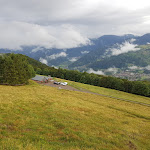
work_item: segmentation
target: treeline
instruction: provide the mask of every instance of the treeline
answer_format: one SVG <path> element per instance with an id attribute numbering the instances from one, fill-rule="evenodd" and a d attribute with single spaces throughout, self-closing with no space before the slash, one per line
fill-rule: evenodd
<path id="1" fill-rule="evenodd" d="M 146 96 L 150 96 L 150 82 L 146 81 L 129 81 L 125 79 L 115 78 L 117 77 L 106 76 L 93 74 L 93 73 L 89 74 L 86 72 L 80 72 L 75 70 L 71 70 L 63 69 L 61 68 L 57 69 L 53 67 L 50 67 L 24 55 L 18 54 L 9 54 L 5 55 L 0 55 L 0 83 L 3 84 L 8 84 L 12 85 L 21 84 L 26 84 L 30 78 L 34 77 L 35 75 L 35 71 L 37 74 L 46 75 L 51 75 L 51 76 L 60 78 L 73 81 L 96 86 L 114 89 L 130 93 Z"/>
<path id="2" fill-rule="evenodd" d="M 51 76 L 60 78 L 73 81 L 96 86 L 103 87 L 107 88 L 114 89 L 126 92 L 140 95 L 145 96 L 150 96 L 150 82 L 146 81 L 130 81 L 126 79 L 122 79 L 114 77 L 108 76 L 98 75 L 91 73 L 91 74 L 84 72 L 83 73 L 75 70 L 60 69 L 62 68 L 56 69 L 54 68 L 41 70 L 40 68 L 37 68 L 36 73 L 44 75 L 51 75 Z"/>

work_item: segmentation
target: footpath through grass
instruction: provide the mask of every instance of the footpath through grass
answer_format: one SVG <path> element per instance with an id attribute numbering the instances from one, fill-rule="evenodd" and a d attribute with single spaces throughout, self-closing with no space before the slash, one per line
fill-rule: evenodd
<path id="1" fill-rule="evenodd" d="M 0 150 L 5 150 L 61 150 L 65 149 L 70 150 L 91 150 L 95 149 L 108 150 L 118 150 L 139 149 L 146 150 L 150 149 L 150 111 L 149 107 L 116 100 L 109 98 L 82 92 L 64 90 L 51 87 L 34 84 L 31 81 L 30 85 L 24 86 L 0 86 Z"/>
<path id="2" fill-rule="evenodd" d="M 147 104 L 150 104 L 150 98 L 148 97 L 146 97 L 138 95 L 133 94 L 120 91 L 112 89 L 105 88 L 96 86 L 88 85 L 89 84 L 84 84 L 72 81 L 65 80 L 61 79 L 55 78 L 56 80 L 61 81 L 65 81 L 69 83 L 69 85 L 74 87 L 78 89 L 84 90 L 84 89 L 94 93 L 96 93 L 100 94 L 114 97 L 119 98 L 120 98 L 133 101 L 139 102 Z"/>

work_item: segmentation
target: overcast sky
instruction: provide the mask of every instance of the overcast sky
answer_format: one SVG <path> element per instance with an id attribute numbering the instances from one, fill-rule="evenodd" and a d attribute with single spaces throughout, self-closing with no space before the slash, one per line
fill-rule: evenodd
<path id="1" fill-rule="evenodd" d="M 90 43 L 90 38 L 95 38 L 107 34 L 113 34 L 117 35 L 128 34 L 132 34 L 141 35 L 150 32 L 150 0 L 0 0 L 0 48 L 20 49 L 20 46 L 24 45 L 29 46 L 34 45 L 38 45 L 39 47 L 67 49 L 68 48 L 77 47 L 81 45 L 85 45 Z"/>

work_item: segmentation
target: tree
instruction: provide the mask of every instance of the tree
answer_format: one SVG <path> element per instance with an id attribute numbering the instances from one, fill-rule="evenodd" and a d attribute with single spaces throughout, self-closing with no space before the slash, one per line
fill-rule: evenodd
<path id="1" fill-rule="evenodd" d="M 145 96 L 149 96 L 149 89 L 148 85 L 143 82 L 138 81 L 134 81 L 133 84 L 132 93 Z"/>
<path id="2" fill-rule="evenodd" d="M 36 74 L 42 74 L 42 72 L 41 68 L 37 68 L 36 70 Z"/>
<path id="3" fill-rule="evenodd" d="M 132 81 L 128 81 L 127 79 L 123 79 L 121 80 L 125 83 L 123 83 L 125 93 L 126 92 L 131 93 L 132 91 L 133 85 Z"/>
<path id="4" fill-rule="evenodd" d="M 2 55 L 0 55 L 0 83 L 3 83 L 3 67 L 4 59 Z"/>
<path id="5" fill-rule="evenodd" d="M 25 84 L 28 83 L 28 79 L 29 79 L 35 76 L 35 73 L 33 67 L 30 65 L 28 63 L 25 57 L 23 57 L 17 54 L 11 54 L 7 56 L 5 54 L 4 59 L 4 61 L 2 65 L 3 71 L 2 77 L 3 83 L 11 85 L 21 84 Z"/>
<path id="6" fill-rule="evenodd" d="M 42 74 L 45 75 L 49 75 L 49 71 L 50 73 L 49 69 L 46 68 L 44 69 Z"/>

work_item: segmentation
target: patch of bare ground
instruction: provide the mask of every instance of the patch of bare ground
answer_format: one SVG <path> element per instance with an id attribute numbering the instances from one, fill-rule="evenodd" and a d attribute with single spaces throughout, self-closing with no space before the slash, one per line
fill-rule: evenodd
<path id="1" fill-rule="evenodd" d="M 79 91 L 86 92 L 82 90 L 80 90 L 78 89 L 68 85 L 63 86 L 65 85 L 59 85 L 61 84 L 58 85 L 53 83 L 56 81 L 51 81 L 47 83 L 40 83 L 40 84 L 53 87 L 56 87 L 60 89 L 63 89 L 75 91 Z M 87 92 L 88 92 L 88 91 L 87 90 Z"/>
<path id="2" fill-rule="evenodd" d="M 128 144 L 127 144 L 130 150 L 137 150 L 137 147 L 130 141 L 129 140 Z"/>

